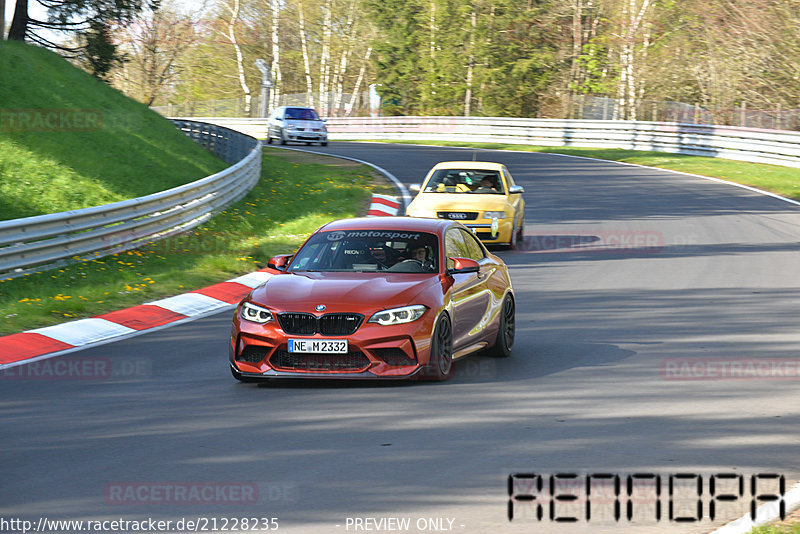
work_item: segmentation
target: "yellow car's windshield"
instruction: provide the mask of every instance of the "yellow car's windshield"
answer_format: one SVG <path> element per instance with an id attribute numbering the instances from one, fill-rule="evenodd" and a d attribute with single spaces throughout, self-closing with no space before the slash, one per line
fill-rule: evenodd
<path id="1" fill-rule="evenodd" d="M 488 170 L 462 169 L 440 169 L 435 171 L 426 185 L 424 192 L 438 193 L 492 194 L 505 194 L 503 184 L 498 171 Z"/>

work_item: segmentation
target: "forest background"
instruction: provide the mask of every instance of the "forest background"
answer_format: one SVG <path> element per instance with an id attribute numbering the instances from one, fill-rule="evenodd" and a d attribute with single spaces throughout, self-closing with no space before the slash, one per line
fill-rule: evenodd
<path id="1" fill-rule="evenodd" d="M 124 93 L 169 115 L 256 116 L 281 104 L 313 106 L 324 116 L 417 115 L 670 120 L 798 129 L 800 110 L 800 0 L 203 0 L 162 0 L 155 10 L 145 3 L 129 21 L 105 24 L 120 58 L 101 76 Z M 260 102 L 262 75 L 255 63 L 260 58 L 270 70 L 269 101 Z M 71 59 L 91 71 L 92 65 L 78 55 Z"/>

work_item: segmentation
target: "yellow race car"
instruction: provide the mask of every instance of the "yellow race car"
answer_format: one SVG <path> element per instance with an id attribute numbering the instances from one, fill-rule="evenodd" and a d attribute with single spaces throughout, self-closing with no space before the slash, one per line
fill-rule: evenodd
<path id="1" fill-rule="evenodd" d="M 450 161 L 437 163 L 428 173 L 423 183 L 411 185 L 409 190 L 418 193 L 406 210 L 407 216 L 456 220 L 471 228 L 478 238 L 486 244 L 504 244 L 516 248 L 524 233 L 524 189 L 516 184 L 505 165 L 493 162 L 469 161 Z"/>

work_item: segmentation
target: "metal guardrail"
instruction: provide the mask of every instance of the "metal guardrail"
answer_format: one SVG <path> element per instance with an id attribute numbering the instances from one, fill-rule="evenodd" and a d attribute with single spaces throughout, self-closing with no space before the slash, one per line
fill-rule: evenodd
<path id="1" fill-rule="evenodd" d="M 366 118 L 332 118 L 327 121 L 330 140 L 361 139 L 450 140 L 455 141 L 490 142 L 552 146 L 564 146 L 631 149 L 687 154 L 796 167 L 800 167 L 800 133 L 790 131 L 755 129 L 737 127 L 637 121 L 603 121 L 472 117 L 370 117 Z"/>
<path id="2" fill-rule="evenodd" d="M 191 183 L 146 196 L 105 205 L 64 212 L 4 221 L 0 221 L 0 278 L 12 278 L 27 273 L 103 256 L 135 248 L 141 244 L 183 232 L 204 222 L 216 212 L 244 197 L 258 182 L 261 169 L 261 146 L 258 140 L 238 132 L 216 125 L 194 121 L 176 120 L 175 125 L 190 137 L 233 166 Z"/>
<path id="3" fill-rule="evenodd" d="M 800 132 L 662 122 L 541 119 L 483 117 L 403 117 L 332 117 L 327 120 L 330 140 L 405 140 L 490 142 L 547 146 L 564 146 L 631 149 L 696 155 L 795 167 L 800 167 Z M 266 120 L 239 118 L 205 118 L 197 119 L 235 129 L 263 139 L 266 135 Z"/>

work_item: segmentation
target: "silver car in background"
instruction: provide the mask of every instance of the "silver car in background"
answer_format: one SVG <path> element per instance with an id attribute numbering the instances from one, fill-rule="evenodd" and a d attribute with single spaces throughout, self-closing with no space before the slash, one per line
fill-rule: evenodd
<path id="1" fill-rule="evenodd" d="M 292 106 L 280 106 L 271 113 L 268 121 L 267 138 L 267 143 L 272 143 L 273 139 L 277 140 L 283 145 L 290 141 L 295 142 L 304 142 L 309 145 L 316 141 L 322 146 L 328 145 L 328 137 L 325 123 L 312 108 Z"/>

